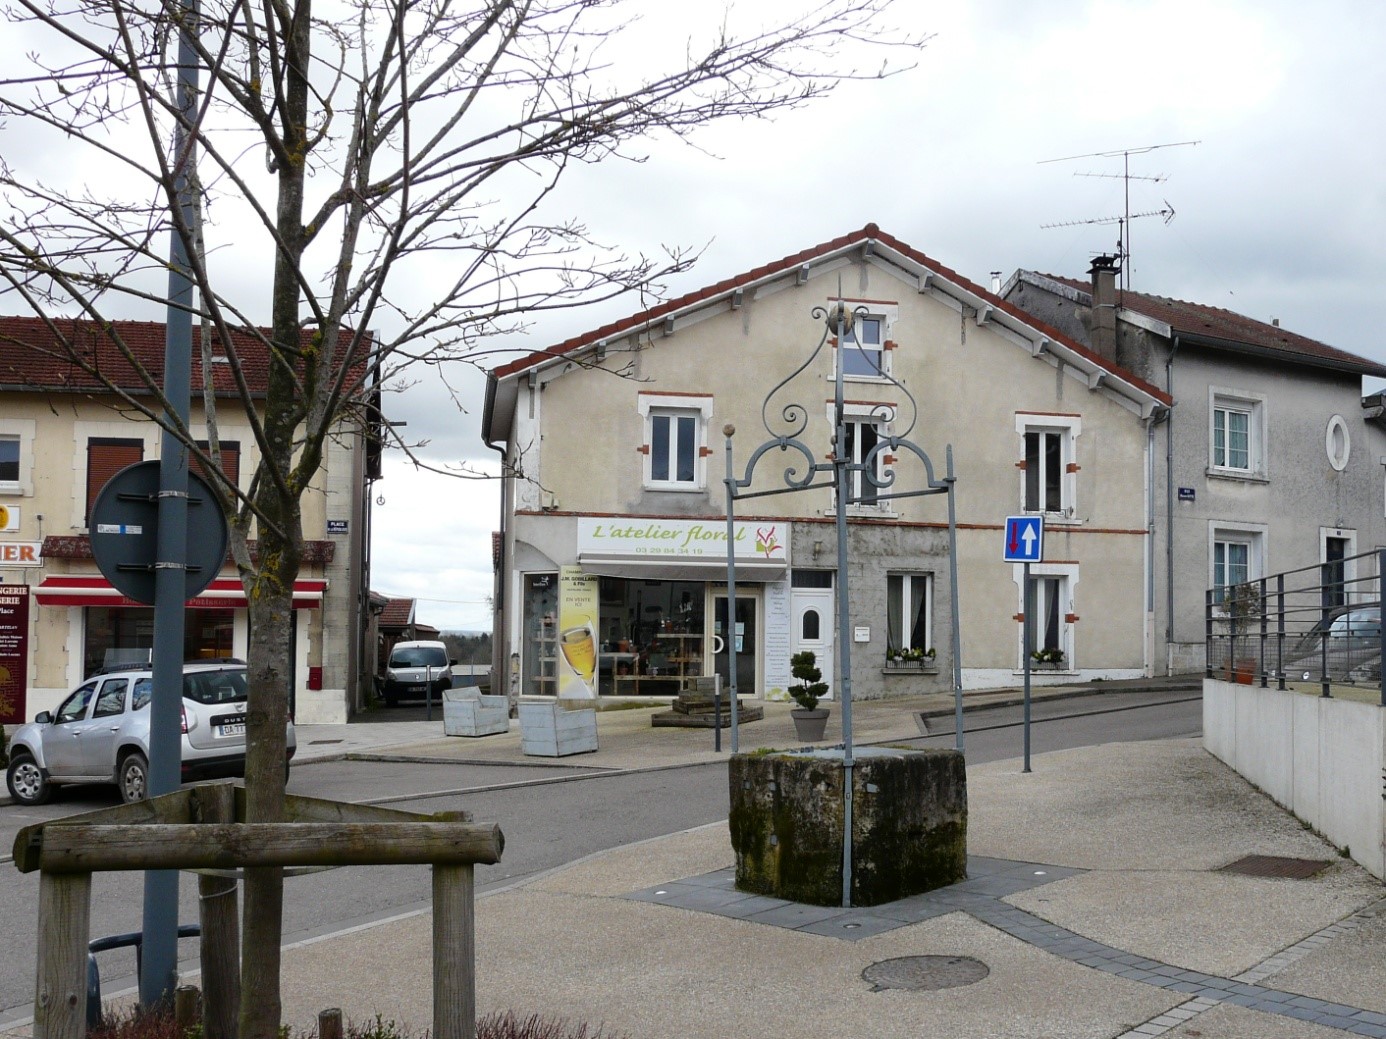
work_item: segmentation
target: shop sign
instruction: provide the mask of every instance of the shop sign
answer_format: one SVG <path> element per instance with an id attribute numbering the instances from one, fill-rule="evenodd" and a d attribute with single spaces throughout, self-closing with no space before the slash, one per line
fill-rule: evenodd
<path id="1" fill-rule="evenodd" d="M 21 514 L 19 506 L 0 505 L 0 531 L 7 532 L 14 532 L 19 529 Z"/>
<path id="2" fill-rule="evenodd" d="M 607 555 L 656 556 L 667 558 L 725 557 L 727 540 L 726 522 L 687 520 L 603 519 L 582 516 L 578 521 L 578 552 Z M 785 561 L 788 541 L 788 523 L 784 521 L 747 521 L 734 523 L 734 556 L 738 558 Z"/>
<path id="3" fill-rule="evenodd" d="M 41 550 L 42 542 L 0 542 L 0 567 L 33 567 L 42 565 Z"/>
<path id="4" fill-rule="evenodd" d="M 28 664 L 29 609 L 30 598 L 28 585 L 0 585 L 0 724 L 19 724 L 25 720 Z"/>

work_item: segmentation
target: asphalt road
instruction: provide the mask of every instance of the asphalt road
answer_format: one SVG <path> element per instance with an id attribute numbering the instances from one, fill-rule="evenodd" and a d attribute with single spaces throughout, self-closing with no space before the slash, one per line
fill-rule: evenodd
<path id="1" fill-rule="evenodd" d="M 507 836 L 502 864 L 477 869 L 478 891 L 492 890 L 606 849 L 726 819 L 728 799 L 724 767 L 714 764 L 633 773 L 559 768 L 343 761 L 304 764 L 293 771 L 289 792 L 346 801 L 388 801 L 395 808 L 420 811 L 469 809 L 478 820 L 498 820 Z M 419 866 L 342 868 L 289 879 L 286 886 L 284 941 L 293 942 L 428 907 L 430 896 L 429 871 Z M 1038 702 L 1033 711 L 1032 756 L 1050 751 L 1107 742 L 1194 736 L 1201 731 L 1201 701 L 1196 697 L 1105 694 L 1102 698 Z M 29 1015 L 33 992 L 38 875 L 22 875 L 0 862 L 0 1025 Z M 141 874 L 98 874 L 93 878 L 91 934 L 97 936 L 136 931 L 141 927 L 142 878 Z M 967 714 L 967 759 L 973 763 L 1019 757 L 1023 748 L 1019 707 Z M 68 794 L 41 808 L 8 807 L 0 815 L 0 847 L 8 850 L 19 827 L 119 803 L 114 789 L 92 788 Z M 100 956 L 104 995 L 134 985 L 134 954 L 117 950 Z M 196 882 L 185 875 L 180 885 L 180 920 L 197 921 Z M 953 746 L 952 718 L 939 718 L 939 732 L 911 741 L 920 746 Z M 196 941 L 184 941 L 183 954 L 196 957 Z"/>

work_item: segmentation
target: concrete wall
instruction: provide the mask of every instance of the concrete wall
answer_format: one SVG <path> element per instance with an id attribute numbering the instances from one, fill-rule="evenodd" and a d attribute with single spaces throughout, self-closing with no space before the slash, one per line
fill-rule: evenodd
<path id="1" fill-rule="evenodd" d="M 1204 680 L 1204 747 L 1336 845 L 1349 849 L 1351 857 L 1379 878 L 1386 878 L 1386 808 L 1383 772 L 1386 767 L 1386 709 L 1373 705 L 1213 680 Z"/>

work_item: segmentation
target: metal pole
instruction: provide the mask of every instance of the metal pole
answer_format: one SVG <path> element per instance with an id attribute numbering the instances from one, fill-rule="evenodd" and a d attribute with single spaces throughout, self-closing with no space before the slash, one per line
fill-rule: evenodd
<path id="1" fill-rule="evenodd" d="M 838 357 L 835 365 L 834 430 L 833 456 L 835 479 L 835 529 L 837 545 L 837 602 L 839 651 L 837 655 L 843 731 L 843 887 L 842 906 L 850 909 L 852 882 L 854 748 L 853 744 L 850 609 L 847 563 L 848 556 L 846 508 L 850 459 L 846 455 L 846 431 L 843 382 L 843 355 L 846 349 L 846 303 L 838 302 Z M 868 479 L 863 469 L 862 480 Z"/>
<path id="2" fill-rule="evenodd" d="M 1377 597 L 1378 607 L 1386 602 L 1386 549 L 1382 549 L 1378 551 Z M 1380 702 L 1382 706 L 1386 706 L 1386 668 L 1382 668 L 1379 678 L 1380 690 Z M 1380 647 L 1386 651 L 1386 631 L 1380 631 Z M 1386 661 L 1386 655 L 1379 658 Z M 1379 632 L 1382 626 L 1378 624 Z"/>
<path id="3" fill-rule="evenodd" d="M 1027 561 L 1023 566 L 1023 693 L 1024 712 L 1023 735 L 1024 773 L 1031 773 L 1031 665 L 1033 646 L 1034 591 L 1031 581 L 1030 565 Z"/>
<path id="4" fill-rule="evenodd" d="M 167 428 L 162 433 L 156 543 L 154 629 L 148 794 L 155 797 L 177 790 L 181 777 L 181 712 L 186 583 L 188 458 L 185 445 Z M 175 186 L 179 213 L 171 230 L 164 382 L 164 390 L 171 413 L 165 420 L 187 428 L 190 408 L 193 286 L 185 233 L 195 226 L 197 205 L 192 182 L 194 147 L 189 129 L 195 117 L 199 61 L 192 41 L 198 17 L 197 0 L 185 0 L 185 17 L 181 23 L 178 52 L 178 118 L 174 144 Z M 140 997 L 144 1006 L 171 1000 L 177 983 L 178 871 L 154 870 L 145 872 Z"/>
<path id="5" fill-rule="evenodd" d="M 725 640 L 728 656 L 729 694 L 731 753 L 739 753 L 739 705 L 738 701 L 736 631 L 735 536 L 733 508 L 735 478 L 732 459 L 732 438 L 735 433 L 735 426 L 729 423 L 724 426 L 726 471 L 725 483 L 727 500 L 726 516 L 727 536 L 727 614 Z M 720 727 L 715 728 L 720 739 Z"/>
<path id="6" fill-rule="evenodd" d="M 955 748 L 960 752 L 964 752 L 964 720 L 963 716 L 960 621 L 959 584 L 956 539 L 956 519 L 955 478 L 951 443 L 946 448 L 946 471 L 949 529 L 953 673 L 953 683 L 955 706 Z"/>

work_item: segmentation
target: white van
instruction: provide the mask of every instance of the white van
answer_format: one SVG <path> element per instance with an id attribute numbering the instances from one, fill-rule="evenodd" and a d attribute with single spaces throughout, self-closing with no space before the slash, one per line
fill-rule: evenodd
<path id="1" fill-rule="evenodd" d="M 446 645 L 440 641 L 407 641 L 394 644 L 388 660 L 384 680 L 381 686 L 381 696 L 387 706 L 395 706 L 403 699 L 424 700 L 431 685 L 434 699 L 441 702 L 442 691 L 452 687 L 451 666 L 457 662 L 448 658 Z"/>

